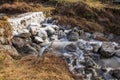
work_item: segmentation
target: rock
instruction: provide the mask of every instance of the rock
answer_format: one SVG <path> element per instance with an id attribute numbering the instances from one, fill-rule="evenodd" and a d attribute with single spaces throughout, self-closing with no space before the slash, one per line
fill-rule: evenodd
<path id="1" fill-rule="evenodd" d="M 55 30 L 59 30 L 59 27 L 56 25 L 52 25 L 51 27 Z"/>
<path id="2" fill-rule="evenodd" d="M 115 56 L 120 57 L 120 49 L 118 50 L 115 51 Z"/>
<path id="3" fill-rule="evenodd" d="M 65 38 L 65 34 L 63 30 L 59 30 L 58 35 L 58 39 Z"/>
<path id="4" fill-rule="evenodd" d="M 114 34 L 110 33 L 112 34 L 108 34 L 107 38 L 110 40 L 112 40 L 114 38 Z"/>
<path id="5" fill-rule="evenodd" d="M 46 19 L 47 23 L 52 23 L 53 21 L 52 17 L 49 17 Z"/>
<path id="6" fill-rule="evenodd" d="M 102 42 L 96 41 L 92 41 L 88 43 L 92 46 L 93 46 L 93 52 L 97 53 L 100 48 L 101 48 Z"/>
<path id="7" fill-rule="evenodd" d="M 25 41 L 24 39 L 18 37 L 14 37 L 13 36 L 12 43 L 15 48 L 20 48 L 24 46 L 26 42 Z"/>
<path id="8" fill-rule="evenodd" d="M 32 43 L 31 46 L 33 47 L 38 51 L 42 48 L 37 44 L 36 43 Z"/>
<path id="9" fill-rule="evenodd" d="M 102 37 L 104 37 L 104 34 L 99 32 L 94 32 L 93 34 L 93 38 L 96 38 L 97 36 Z"/>
<path id="10" fill-rule="evenodd" d="M 81 39 L 81 40 L 78 41 L 77 44 L 79 48 L 79 49 L 87 51 L 92 51 L 93 49 L 93 48 L 88 42 Z"/>
<path id="11" fill-rule="evenodd" d="M 18 49 L 17 49 L 19 53 L 24 54 L 29 54 L 27 55 L 32 54 L 34 55 L 38 53 L 36 49 L 28 44 L 27 44 L 22 47 Z"/>
<path id="12" fill-rule="evenodd" d="M 18 52 L 17 51 L 13 46 L 9 45 L 0 45 L 0 50 L 8 51 L 10 56 L 15 57 L 19 56 Z"/>
<path id="13" fill-rule="evenodd" d="M 53 36 L 51 35 L 55 34 L 55 30 L 50 26 L 47 26 L 47 35 L 49 36 Z"/>
<path id="14" fill-rule="evenodd" d="M 14 37 L 12 41 L 13 46 L 16 48 L 19 53 L 30 54 L 37 54 L 37 50 L 31 46 L 30 47 L 29 41 L 28 41 L 25 39 L 20 38 L 18 37 Z"/>
<path id="15" fill-rule="evenodd" d="M 35 41 L 36 43 L 40 43 L 44 42 L 42 38 L 38 36 L 35 36 Z"/>
<path id="16" fill-rule="evenodd" d="M 38 36 L 42 38 L 44 40 L 46 40 L 48 37 L 47 33 L 44 29 L 40 29 L 39 31 L 38 29 Z"/>
<path id="17" fill-rule="evenodd" d="M 95 40 L 104 41 L 108 41 L 108 40 L 103 33 L 95 32 L 93 35 L 93 37 Z"/>
<path id="18" fill-rule="evenodd" d="M 71 52 L 76 52 L 77 48 L 78 47 L 74 44 L 70 44 L 66 46 L 65 49 L 66 51 Z"/>
<path id="19" fill-rule="evenodd" d="M 105 74 L 103 76 L 104 80 L 111 80 L 109 79 L 115 80 L 114 77 L 112 77 L 110 73 Z"/>
<path id="20" fill-rule="evenodd" d="M 104 58 L 100 59 L 99 64 L 100 66 L 104 67 L 104 66 L 113 68 L 117 68 L 120 67 L 120 58 L 119 58 L 115 56 L 114 56 L 110 58 Z"/>
<path id="21" fill-rule="evenodd" d="M 116 46 L 116 50 L 120 49 L 120 46 Z"/>
<path id="22" fill-rule="evenodd" d="M 24 39 L 26 39 L 30 38 L 31 34 L 29 33 L 22 33 L 16 36 L 22 38 Z"/>
<path id="23" fill-rule="evenodd" d="M 58 36 L 54 35 L 53 34 L 50 38 L 51 41 L 56 40 L 58 40 Z"/>
<path id="24" fill-rule="evenodd" d="M 30 25 L 28 28 L 28 29 L 32 35 L 37 35 L 38 30 L 37 32 L 38 29 L 38 26 L 36 25 Z"/>
<path id="25" fill-rule="evenodd" d="M 70 41 L 77 41 L 79 38 L 79 34 L 76 32 L 70 31 L 67 35 L 67 39 Z"/>
<path id="26" fill-rule="evenodd" d="M 116 69 L 112 71 L 112 74 L 115 78 L 120 79 L 120 69 Z"/>
<path id="27" fill-rule="evenodd" d="M 115 47 L 119 45 L 118 44 L 114 42 L 103 42 L 99 52 L 102 57 L 107 57 L 105 58 L 112 57 L 115 53 Z"/>
<path id="28" fill-rule="evenodd" d="M 29 33 L 29 30 L 27 29 L 21 29 L 18 31 L 18 35 L 22 33 Z"/>

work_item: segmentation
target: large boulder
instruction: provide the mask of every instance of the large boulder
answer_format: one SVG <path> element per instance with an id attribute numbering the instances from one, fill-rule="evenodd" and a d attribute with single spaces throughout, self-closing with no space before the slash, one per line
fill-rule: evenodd
<path id="1" fill-rule="evenodd" d="M 23 39 L 19 37 L 13 37 L 12 42 L 13 46 L 16 48 L 19 53 L 28 54 L 37 54 L 37 50 L 29 44 L 32 44 L 31 41 L 30 41 L 27 39 Z"/>
<path id="2" fill-rule="evenodd" d="M 67 35 L 67 39 L 70 41 L 77 41 L 79 38 L 79 34 L 76 32 L 70 31 Z"/>
<path id="3" fill-rule="evenodd" d="M 114 42 L 103 42 L 99 52 L 102 57 L 106 57 L 107 58 L 113 56 L 115 53 L 115 49 L 117 45 L 118 47 L 118 44 Z"/>

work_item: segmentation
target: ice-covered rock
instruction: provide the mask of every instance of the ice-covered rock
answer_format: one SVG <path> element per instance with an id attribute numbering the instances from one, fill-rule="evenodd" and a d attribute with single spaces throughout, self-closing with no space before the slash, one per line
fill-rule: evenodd
<path id="1" fill-rule="evenodd" d="M 28 29 L 32 35 L 35 35 L 33 36 L 37 35 L 38 31 L 38 30 L 40 27 L 36 24 L 37 25 L 33 24 L 33 25 L 30 24 L 28 28 Z"/>
<path id="2" fill-rule="evenodd" d="M 42 12 L 28 12 L 30 13 L 26 13 L 16 16 L 18 17 L 13 17 L 8 19 L 8 22 L 10 22 L 12 28 L 13 34 L 13 35 L 17 35 L 25 31 L 21 31 L 26 28 L 32 23 L 36 23 L 40 24 L 40 22 L 44 21 L 45 18 L 44 17 Z M 19 31 L 20 31 L 20 32 L 19 33 Z"/>

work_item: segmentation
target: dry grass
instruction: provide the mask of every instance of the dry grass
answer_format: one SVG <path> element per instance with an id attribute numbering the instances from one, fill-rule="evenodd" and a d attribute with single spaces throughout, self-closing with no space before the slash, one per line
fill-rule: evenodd
<path id="1" fill-rule="evenodd" d="M 90 1 L 88 1 L 84 3 L 87 3 L 90 7 L 97 8 L 99 9 L 100 7 L 100 9 L 104 7 L 107 5 L 105 4 L 103 4 L 99 1 L 94 1 L 96 2 Z"/>
<path id="2" fill-rule="evenodd" d="M 27 56 L 22 58 L 21 60 L 13 61 L 14 64 L 9 64 L 9 66 L 8 67 L 4 65 L 2 69 L 0 71 L 0 80 L 74 80 L 74 79 L 70 73 L 65 63 L 61 58 L 49 55 L 45 55 L 45 58 L 43 62 L 40 61 L 42 61 L 41 58 L 37 60 L 39 61 L 35 64 L 35 62 L 34 64 L 35 58 L 34 56 Z"/>
<path id="3" fill-rule="evenodd" d="M 8 21 L 7 22 L 7 18 L 6 15 L 3 19 L 2 17 L 2 21 L 0 18 L 0 29 L 4 29 L 5 31 L 4 32 L 0 34 L 0 36 L 4 38 L 8 41 L 10 41 L 11 37 L 11 33 L 12 35 L 11 31 L 11 27 Z"/>
<path id="4" fill-rule="evenodd" d="M 47 16 L 50 16 L 51 11 L 54 10 L 54 7 L 45 7 L 40 4 L 29 3 L 23 2 L 16 2 L 12 4 L 6 3 L 1 5 L 0 8 L 0 12 L 2 13 L 6 13 L 10 15 L 13 14 L 11 15 L 15 14 L 19 14 L 22 13 L 31 12 L 36 11 L 34 12 L 38 11 L 36 12 L 40 11 L 44 12 Z"/>
<path id="5" fill-rule="evenodd" d="M 68 24 L 68 23 L 74 27 L 74 26 L 76 27 L 77 26 L 87 31 L 93 32 L 96 31 L 107 33 L 113 33 L 119 35 L 120 35 L 120 28 L 119 24 L 120 26 L 119 20 L 120 22 L 120 9 L 116 8 L 111 8 L 106 6 L 106 4 L 101 4 L 100 2 L 96 1 L 97 2 L 87 1 L 85 2 L 81 1 L 83 2 L 78 2 L 66 4 L 62 4 L 62 6 L 58 6 L 58 8 L 56 10 L 56 16 L 58 16 L 59 23 L 63 24 L 64 25 Z"/>

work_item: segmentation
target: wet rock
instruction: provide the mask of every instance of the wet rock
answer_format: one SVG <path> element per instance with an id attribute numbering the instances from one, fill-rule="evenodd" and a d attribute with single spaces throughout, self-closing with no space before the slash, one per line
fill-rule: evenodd
<path id="1" fill-rule="evenodd" d="M 19 53 L 24 54 L 29 54 L 27 55 L 32 54 L 34 55 L 38 53 L 36 49 L 28 44 L 27 44 L 22 47 L 18 49 L 17 49 Z"/>
<path id="2" fill-rule="evenodd" d="M 53 36 L 51 35 L 55 34 L 55 30 L 50 26 L 47 26 L 47 31 L 46 29 L 48 37 L 49 36 Z"/>
<path id="3" fill-rule="evenodd" d="M 31 34 L 29 33 L 22 33 L 16 36 L 22 38 L 24 39 L 26 39 L 30 38 Z"/>
<path id="4" fill-rule="evenodd" d="M 99 64 L 100 66 L 105 67 L 103 66 L 114 68 L 120 67 L 120 58 L 115 56 L 114 56 L 110 58 L 106 58 L 100 59 Z"/>
<path id="5" fill-rule="evenodd" d="M 50 38 L 51 41 L 56 40 L 58 40 L 58 36 L 54 35 L 53 34 Z"/>
<path id="6" fill-rule="evenodd" d="M 112 80 L 116 79 L 112 76 L 111 75 L 110 73 L 107 73 L 103 75 L 103 79 L 108 80 L 112 79 Z"/>
<path id="7" fill-rule="evenodd" d="M 95 67 L 96 65 L 94 61 L 93 61 L 91 57 L 91 59 L 89 58 L 85 58 L 86 66 L 86 67 L 91 68 Z"/>
<path id="8" fill-rule="evenodd" d="M 58 35 L 58 39 L 65 38 L 65 34 L 63 30 L 59 30 Z"/>
<path id="9" fill-rule="evenodd" d="M 116 69 L 112 71 L 112 74 L 115 78 L 120 79 L 120 69 Z"/>
<path id="10" fill-rule="evenodd" d="M 76 32 L 70 31 L 67 35 L 67 39 L 70 41 L 77 41 L 79 38 L 79 34 Z"/>
<path id="11" fill-rule="evenodd" d="M 115 51 L 115 56 L 120 57 L 120 49 L 118 50 Z"/>
<path id="12" fill-rule="evenodd" d="M 40 43 L 44 42 L 42 38 L 38 36 L 36 36 L 35 35 L 34 40 L 36 43 Z"/>
<path id="13" fill-rule="evenodd" d="M 100 48 L 101 48 L 102 42 L 96 41 L 92 41 L 88 43 L 93 47 L 93 52 L 97 53 Z"/>
<path id="14" fill-rule="evenodd" d="M 81 39 L 81 40 L 78 41 L 77 44 L 79 48 L 79 49 L 87 51 L 92 51 L 93 49 L 93 48 L 88 42 Z"/>
<path id="15" fill-rule="evenodd" d="M 74 44 L 70 44 L 66 46 L 65 49 L 66 51 L 71 52 L 76 52 L 77 48 L 78 47 Z"/>
<path id="16" fill-rule="evenodd" d="M 89 32 L 85 32 L 82 30 L 79 31 L 80 37 L 80 39 L 89 40 L 92 38 L 92 34 L 88 33 Z"/>
<path id="17" fill-rule="evenodd" d="M 115 53 L 115 48 L 118 44 L 114 42 L 103 42 L 99 52 L 102 57 L 106 57 L 107 58 L 112 57 Z"/>
<path id="18" fill-rule="evenodd" d="M 53 18 L 51 17 L 49 17 L 46 19 L 47 23 L 52 23 L 53 22 Z"/>
<path id="19" fill-rule="evenodd" d="M 36 43 L 32 43 L 31 46 L 33 47 L 38 51 L 42 48 L 37 44 Z"/>

